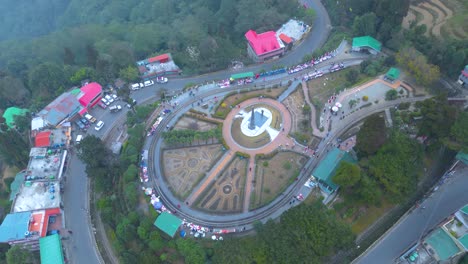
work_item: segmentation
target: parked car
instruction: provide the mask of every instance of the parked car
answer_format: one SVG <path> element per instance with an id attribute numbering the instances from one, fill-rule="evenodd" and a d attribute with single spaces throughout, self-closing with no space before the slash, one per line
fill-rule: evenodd
<path id="1" fill-rule="evenodd" d="M 136 83 L 131 85 L 131 90 L 139 90 L 140 88 L 140 87 L 139 83 Z"/>
<path id="2" fill-rule="evenodd" d="M 166 77 L 164 77 L 160 76 L 162 77 L 157 77 L 156 80 L 157 83 L 161 83 L 162 85 L 162 83 L 166 83 L 168 82 L 168 78 Z"/>
<path id="3" fill-rule="evenodd" d="M 149 81 L 145 81 L 144 84 L 145 88 L 146 87 L 150 86 L 154 84 L 154 81 L 150 80 Z"/>
<path id="4" fill-rule="evenodd" d="M 107 107 L 101 100 L 98 104 L 101 108 L 106 109 Z"/>
<path id="5" fill-rule="evenodd" d="M 113 106 L 112 106 L 108 109 L 112 112 L 117 112 L 123 109 L 122 108 L 120 105 L 115 105 Z"/>
<path id="6" fill-rule="evenodd" d="M 101 101 L 103 103 L 107 106 L 111 103 L 104 98 L 102 98 Z"/>
<path id="7" fill-rule="evenodd" d="M 83 136 L 81 135 L 77 135 L 76 140 L 76 144 L 79 144 L 83 138 Z"/>
<path id="8" fill-rule="evenodd" d="M 92 116 L 89 114 L 85 114 L 85 116 L 84 116 L 89 122 L 94 123 L 96 122 L 96 118 Z"/>
<path id="9" fill-rule="evenodd" d="M 80 129 L 85 130 L 86 127 L 85 126 L 80 120 L 76 120 L 75 123 Z"/>
<path id="10" fill-rule="evenodd" d="M 80 120 L 84 125 L 88 127 L 89 125 L 89 121 L 85 118 L 81 118 Z"/>
<path id="11" fill-rule="evenodd" d="M 115 100 L 113 101 L 117 101 L 119 99 L 117 95 L 115 94 L 111 94 L 111 97 Z"/>
<path id="12" fill-rule="evenodd" d="M 144 88 L 145 87 L 143 83 L 139 83 L 140 88 Z"/>
<path id="13" fill-rule="evenodd" d="M 110 104 L 112 104 L 114 101 L 113 97 L 109 96 L 111 95 L 106 95 L 105 98 L 109 103 Z"/>
<path id="14" fill-rule="evenodd" d="M 96 124 L 95 129 L 97 131 L 101 130 L 104 125 L 104 122 L 102 121 L 100 121 Z"/>

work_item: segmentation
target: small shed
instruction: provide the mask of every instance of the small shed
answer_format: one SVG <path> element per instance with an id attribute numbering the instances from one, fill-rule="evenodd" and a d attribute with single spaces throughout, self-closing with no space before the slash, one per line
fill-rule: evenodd
<path id="1" fill-rule="evenodd" d="M 393 67 L 389 69 L 385 76 L 385 78 L 390 80 L 393 81 L 397 80 L 399 78 L 400 74 L 400 70 L 396 68 Z"/>
<path id="2" fill-rule="evenodd" d="M 183 221 L 174 215 L 167 212 L 162 212 L 157 218 L 154 224 L 154 225 L 172 238 L 175 235 Z"/>

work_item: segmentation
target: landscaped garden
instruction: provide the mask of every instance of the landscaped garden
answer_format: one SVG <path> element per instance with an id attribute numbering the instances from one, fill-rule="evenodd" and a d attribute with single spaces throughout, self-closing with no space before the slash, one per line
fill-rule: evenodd
<path id="1" fill-rule="evenodd" d="M 183 115 L 178 121 L 174 127 L 174 129 L 178 130 L 179 129 L 188 129 L 200 131 L 208 131 L 217 127 L 217 125 L 211 122 L 207 122 L 188 115 Z"/>
<path id="2" fill-rule="evenodd" d="M 174 195 L 183 200 L 189 196 L 194 186 L 204 177 L 206 172 L 210 170 L 215 163 L 221 156 L 223 152 L 221 144 L 215 144 L 213 145 L 208 145 L 193 147 L 172 149 L 164 150 L 161 163 L 163 167 L 164 177 Z"/>
<path id="3" fill-rule="evenodd" d="M 255 175 L 254 186 L 251 196 L 250 205 L 250 209 L 253 209 L 261 207 L 271 202 L 287 188 L 292 183 L 299 174 L 307 159 L 305 156 L 291 151 L 285 151 L 283 152 L 278 152 L 270 157 L 257 159 L 256 171 Z"/>
<path id="4" fill-rule="evenodd" d="M 242 211 L 243 207 L 245 181 L 247 173 L 248 160 L 239 156 L 235 156 L 230 162 L 210 185 L 200 196 L 195 203 L 196 207 L 202 210 L 220 213 L 233 213 Z"/>

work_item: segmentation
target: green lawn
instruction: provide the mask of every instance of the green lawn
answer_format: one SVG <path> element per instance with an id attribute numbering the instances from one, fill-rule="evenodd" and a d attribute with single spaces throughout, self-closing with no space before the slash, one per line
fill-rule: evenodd
<path id="1" fill-rule="evenodd" d="M 383 199 L 382 204 L 380 207 L 372 206 L 367 209 L 365 213 L 364 213 L 360 216 L 351 224 L 351 228 L 353 232 L 353 233 L 358 234 L 362 233 L 364 231 L 387 212 L 394 207 L 394 205 Z"/>

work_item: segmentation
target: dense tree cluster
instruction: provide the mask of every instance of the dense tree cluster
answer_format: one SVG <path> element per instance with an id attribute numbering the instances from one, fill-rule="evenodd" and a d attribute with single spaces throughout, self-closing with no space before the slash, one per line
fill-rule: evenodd
<path id="1" fill-rule="evenodd" d="M 356 144 L 355 148 L 360 156 L 368 156 L 372 155 L 386 142 L 387 138 L 387 134 L 386 129 L 385 122 L 384 118 L 378 115 L 372 115 L 366 119 L 364 123 L 361 127 L 357 135 Z"/>
<path id="2" fill-rule="evenodd" d="M 226 240 L 216 246 L 212 263 L 323 263 L 325 258 L 330 255 L 341 249 L 348 248 L 353 245 L 354 237 L 348 225 L 337 220 L 333 212 L 329 210 L 323 205 L 321 201 L 317 201 L 311 205 L 302 204 L 289 210 L 282 215 L 279 224 L 269 220 L 265 225 L 258 226 L 257 236 L 238 239 Z"/>
<path id="3" fill-rule="evenodd" d="M 210 141 L 213 142 L 214 139 L 221 140 L 222 138 L 222 132 L 220 127 L 206 131 L 200 131 L 188 129 L 186 130 L 174 130 L 163 132 L 162 135 L 163 138 L 167 144 L 189 145 L 195 142 L 200 143 L 200 141 L 207 143 Z"/>

